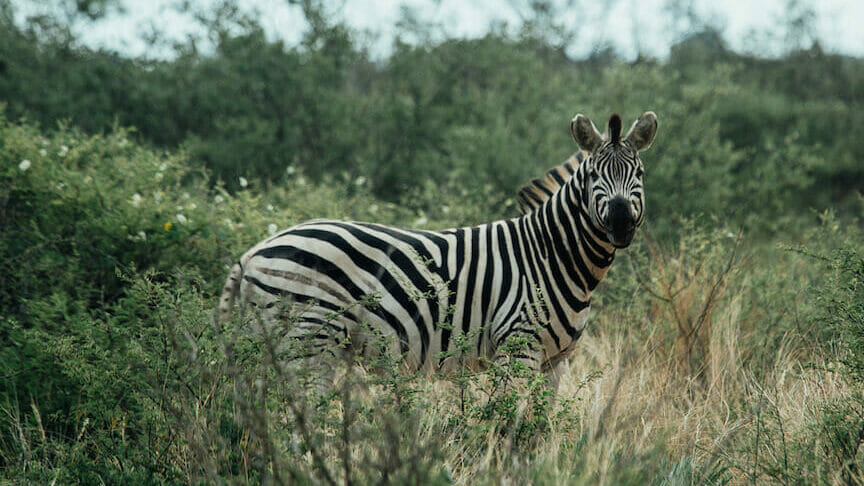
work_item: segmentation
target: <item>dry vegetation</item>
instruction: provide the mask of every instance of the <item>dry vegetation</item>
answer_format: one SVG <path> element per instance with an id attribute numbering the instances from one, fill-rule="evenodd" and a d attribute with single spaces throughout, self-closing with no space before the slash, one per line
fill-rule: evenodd
<path id="1" fill-rule="evenodd" d="M 210 369 L 204 396 L 186 393 L 172 399 L 186 428 L 174 450 L 188 479 L 224 480 L 227 464 L 237 461 L 234 479 L 243 482 L 266 477 L 278 483 L 381 484 L 708 484 L 861 484 L 861 390 L 825 354 L 814 349 L 813 335 L 796 325 L 772 335 L 761 329 L 767 310 L 758 306 L 759 299 L 807 291 L 780 278 L 767 288 L 747 266 L 755 257 L 741 254 L 742 234 L 694 232 L 674 249 L 660 249 L 650 239 L 624 256 L 613 282 L 620 290 L 598 308 L 554 400 L 541 379 L 515 366 L 494 366 L 482 373 L 462 372 L 443 377 L 407 376 L 390 372 L 365 373 L 364 369 L 397 369 L 394 361 L 348 366 L 334 388 L 322 394 L 301 384 L 303 377 L 281 372 L 272 340 L 235 331 L 248 323 L 237 323 L 213 339 L 221 344 L 219 372 Z M 228 400 L 241 434 L 231 442 L 208 404 L 219 388 L 233 390 Z M 778 257 L 791 274 L 807 271 L 813 257 L 786 250 Z M 853 435 L 848 451 L 837 437 L 844 434 L 828 418 L 838 411 Z M 799 309 L 783 317 L 818 325 L 818 315 Z M 252 351 L 252 361 L 239 358 L 245 340 Z M 767 334 L 775 340 L 762 351 L 754 349 Z"/>
<path id="2" fill-rule="evenodd" d="M 563 28 L 542 2 L 531 2 L 539 16 L 520 33 L 493 32 L 483 38 L 434 41 L 428 26 L 404 24 L 418 45 L 397 42 L 390 58 L 374 61 L 352 31 L 326 18 L 315 0 L 299 2 L 313 25 L 298 47 L 272 42 L 255 19 L 240 18 L 229 2 L 202 21 L 217 46 L 212 56 L 184 43 L 173 61 L 130 59 L 82 48 L 61 18 L 39 17 L 20 27 L 12 3 L 0 1 L 0 394 L 0 484 L 457 484 L 692 485 L 701 484 L 864 485 L 864 265 L 861 227 L 864 147 L 853 131 L 864 124 L 864 60 L 825 52 L 817 44 L 770 59 L 730 51 L 710 26 L 681 40 L 663 61 L 645 58 L 626 63 L 608 50 L 577 61 L 553 41 Z M 277 368 L 273 339 L 248 333 L 249 321 L 216 327 L 211 317 L 230 262 L 267 234 L 311 218 L 334 218 L 433 229 L 474 224 L 516 215 L 512 196 L 518 185 L 561 161 L 574 149 L 566 124 L 576 111 L 603 118 L 615 110 L 628 118 L 649 108 L 661 118 L 657 141 L 644 156 L 647 218 L 631 249 L 621 253 L 592 300 L 592 315 L 557 397 L 551 397 L 542 378 L 508 363 L 436 377 L 395 374 L 398 363 L 384 359 L 345 367 L 342 379 L 324 396 L 302 385 L 305 375 Z M 60 2 L 73 10 L 110 6 L 112 1 Z"/>

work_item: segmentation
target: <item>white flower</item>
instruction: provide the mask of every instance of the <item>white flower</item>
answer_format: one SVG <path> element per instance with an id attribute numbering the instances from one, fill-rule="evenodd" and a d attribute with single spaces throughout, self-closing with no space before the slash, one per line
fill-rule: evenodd
<path id="1" fill-rule="evenodd" d="M 30 160 L 26 159 L 24 159 L 19 163 L 18 168 L 23 172 L 27 171 L 31 166 L 31 164 Z"/>
<path id="2" fill-rule="evenodd" d="M 274 207 L 272 204 L 268 204 L 266 207 L 267 210 L 270 211 L 274 211 L 275 208 Z"/>
<path id="3" fill-rule="evenodd" d="M 220 195 L 217 194 L 214 198 L 214 201 L 218 204 L 222 203 L 224 200 L 224 198 Z"/>
<path id="4" fill-rule="evenodd" d="M 48 153 L 46 149 L 43 148 L 39 150 L 40 156 L 45 157 L 46 157 Z"/>
<path id="5" fill-rule="evenodd" d="M 292 175 L 296 172 L 296 168 L 294 166 L 290 166 L 290 165 L 286 167 L 286 174 L 288 175 Z"/>
<path id="6" fill-rule="evenodd" d="M 268 225 L 268 233 L 271 235 L 275 234 L 278 229 L 277 225 L 272 223 Z"/>
<path id="7" fill-rule="evenodd" d="M 416 226 L 422 226 L 428 223 L 428 218 L 424 215 L 422 215 L 414 221 L 413 225 Z"/>
<path id="8" fill-rule="evenodd" d="M 59 152 L 58 150 L 58 155 L 61 157 L 65 157 L 67 154 L 69 150 L 68 146 L 64 145 L 61 145 Z"/>
<path id="9" fill-rule="evenodd" d="M 161 191 L 158 191 L 153 194 L 154 199 L 156 202 L 160 202 L 162 198 L 162 194 Z"/>
<path id="10" fill-rule="evenodd" d="M 232 221 L 228 218 L 226 218 L 223 220 L 223 224 L 225 224 L 229 229 L 233 229 L 234 226 Z"/>
<path id="11" fill-rule="evenodd" d="M 142 196 L 138 193 L 134 193 L 131 200 L 133 206 L 138 207 L 142 200 Z"/>
<path id="12" fill-rule="evenodd" d="M 155 175 L 155 179 L 156 181 L 160 181 L 163 179 L 164 175 L 162 172 L 157 172 Z"/>
<path id="13" fill-rule="evenodd" d="M 190 199 L 191 196 L 190 195 L 188 192 L 184 192 L 182 195 L 182 198 L 186 200 Z"/>
<path id="14" fill-rule="evenodd" d="M 121 138 L 118 142 L 119 147 L 125 147 L 128 143 L 128 139 L 125 138 Z"/>
<path id="15" fill-rule="evenodd" d="M 240 186 L 244 188 L 248 186 L 248 180 L 243 177 L 239 177 L 239 182 Z"/>
<path id="16" fill-rule="evenodd" d="M 176 214 L 176 219 L 179 223 L 184 224 L 187 222 L 187 218 L 181 213 L 177 213 L 179 214 Z"/>
<path id="17" fill-rule="evenodd" d="M 445 205 L 444 204 L 441 208 L 443 214 L 449 214 L 450 210 L 449 206 Z"/>
<path id="18" fill-rule="evenodd" d="M 197 208 L 197 204 L 193 202 L 188 205 L 188 209 L 193 210 L 195 210 Z"/>
<path id="19" fill-rule="evenodd" d="M 298 185 L 300 185 L 302 186 L 306 184 L 306 180 L 303 176 L 299 176 L 296 181 Z"/>
<path id="20" fill-rule="evenodd" d="M 164 162 L 159 165 L 158 170 L 161 172 L 166 170 L 167 168 L 167 163 Z"/>
<path id="21" fill-rule="evenodd" d="M 145 241 L 146 241 L 146 233 L 143 231 L 138 231 L 137 235 L 140 240 Z"/>
<path id="22" fill-rule="evenodd" d="M 366 178 L 362 176 L 359 176 L 354 182 L 356 186 L 361 186 L 365 184 L 366 182 Z"/>
<path id="23" fill-rule="evenodd" d="M 379 209 L 378 205 L 374 203 L 369 206 L 369 211 L 372 213 L 377 213 L 378 209 Z"/>

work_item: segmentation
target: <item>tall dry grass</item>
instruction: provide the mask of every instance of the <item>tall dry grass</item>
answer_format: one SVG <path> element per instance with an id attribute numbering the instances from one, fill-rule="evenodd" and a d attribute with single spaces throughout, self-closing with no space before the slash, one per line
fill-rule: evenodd
<path id="1" fill-rule="evenodd" d="M 863 484 L 861 442 L 843 435 L 857 431 L 854 403 L 862 403 L 861 390 L 847 379 L 831 350 L 814 338 L 819 316 L 802 303 L 813 281 L 802 278 L 813 262 L 799 254 L 781 253 L 776 259 L 783 267 L 766 267 L 755 254 L 740 251 L 741 236 L 696 234 L 670 248 L 650 241 L 623 255 L 596 298 L 593 314 L 554 399 L 538 377 L 517 368 L 491 366 L 488 370 L 436 377 L 402 375 L 392 357 L 360 365 L 347 361 L 332 390 L 304 387 L 305 376 L 278 367 L 280 346 L 268 336 L 246 332 L 253 315 L 219 328 L 202 312 L 211 302 L 197 290 L 178 296 L 163 285 L 144 282 L 134 287 L 134 298 L 157 308 L 166 367 L 140 390 L 153 404 L 151 421 L 153 461 L 164 482 L 247 484 L 571 484 L 575 485 L 818 484 Z M 67 454 L 46 443 L 39 423 L 21 423 L 18 410 L 1 408 L 21 442 L 3 449 L 20 451 L 22 468 L 45 468 L 45 477 L 66 478 L 49 467 L 51 454 Z M 121 447 L 128 439 L 127 423 L 118 423 L 115 435 Z M 801 306 L 770 304 L 798 299 Z M 87 417 L 82 417 L 79 439 L 85 435 Z"/>
<path id="2" fill-rule="evenodd" d="M 758 307 L 754 292 L 767 292 L 772 299 L 781 296 L 782 289 L 765 287 L 752 276 L 752 257 L 740 253 L 741 235 L 730 235 L 720 251 L 712 245 L 697 249 L 698 242 L 684 242 L 675 250 L 660 250 L 649 241 L 643 260 L 634 262 L 642 273 L 632 273 L 641 303 L 624 309 L 612 305 L 597 312 L 573 356 L 558 393 L 558 403 L 571 404 L 572 427 L 551 426 L 531 455 L 508 449 L 498 436 L 490 434 L 480 459 L 467 464 L 459 459 L 471 453 L 460 448 L 459 437 L 445 437 L 447 463 L 457 484 L 473 484 L 482 479 L 505 484 L 519 484 L 527 478 L 550 484 L 622 484 L 633 479 L 639 485 L 639 474 L 621 475 L 622 468 L 645 468 L 656 474 L 666 468 L 666 484 L 860 484 L 864 478 L 843 476 L 841 466 L 833 470 L 818 456 L 831 456 L 831 449 L 814 425 L 833 404 L 851 402 L 859 391 L 816 348 L 810 337 L 792 327 L 778 331 L 771 345 L 765 339 L 766 309 Z M 434 436 L 458 409 L 441 407 L 429 418 L 426 433 Z M 453 392 L 451 384 L 439 382 L 425 388 L 434 403 L 446 403 Z M 805 267 L 808 263 L 787 254 L 785 262 Z M 691 466 L 686 474 L 676 467 L 684 457 Z M 574 443 L 578 445 L 578 462 L 573 459 Z M 787 290 L 801 290 L 793 283 Z M 656 463 L 667 458 L 667 466 Z"/>

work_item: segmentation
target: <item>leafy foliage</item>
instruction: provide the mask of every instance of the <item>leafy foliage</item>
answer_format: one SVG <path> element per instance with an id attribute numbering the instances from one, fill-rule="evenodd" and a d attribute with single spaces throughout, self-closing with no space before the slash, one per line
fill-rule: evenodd
<path id="1" fill-rule="evenodd" d="M 345 26 L 329 23 L 312 2 L 300 2 L 313 25 L 300 47 L 271 42 L 253 19 L 224 30 L 215 22 L 217 51 L 209 57 L 184 44 L 173 61 L 130 59 L 78 47 L 63 26 L 45 19 L 24 29 L 13 24 L 11 6 L 0 4 L 0 209 L 0 479 L 39 483 L 164 483 L 594 484 L 861 484 L 864 465 L 864 352 L 860 207 L 862 146 L 848 132 L 862 123 L 862 60 L 824 53 L 817 46 L 774 60 L 733 53 L 708 31 L 675 45 L 667 62 L 645 59 L 625 64 L 608 52 L 577 62 L 562 54 L 566 29 L 542 18 L 516 38 L 495 31 L 480 39 L 396 44 L 392 57 L 374 63 Z M 398 359 L 382 353 L 377 362 L 341 363 L 343 378 L 324 395 L 283 372 L 268 336 L 248 332 L 249 319 L 219 327 L 210 316 L 231 261 L 266 234 L 316 216 L 442 229 L 515 215 L 511 195 L 522 182 L 566 158 L 574 148 L 566 124 L 576 110 L 591 115 L 599 126 L 613 110 L 632 120 L 647 108 L 659 113 L 661 136 L 645 157 L 648 219 L 634 247 L 620 255 L 593 301 L 592 319 L 556 402 L 543 380 L 513 360 L 431 378 L 398 373 Z M 85 16 L 99 15 L 114 2 L 76 2 Z"/>
<path id="2" fill-rule="evenodd" d="M 599 127 L 613 110 L 632 120 L 648 108 L 658 113 L 662 128 L 659 142 L 646 157 L 646 184 L 659 189 L 648 199 L 655 213 L 694 217 L 711 211 L 770 234 L 801 219 L 790 216 L 814 208 L 857 206 L 856 191 L 860 191 L 862 149 L 847 132 L 862 123 L 864 64 L 858 59 L 824 53 L 818 46 L 773 61 L 729 52 L 711 31 L 695 34 L 673 47 L 668 64 L 644 58 L 628 64 L 613 59 L 573 61 L 529 33 L 516 39 L 494 32 L 478 39 L 411 45 L 397 41 L 392 55 L 383 62 L 374 63 L 346 29 L 327 20 L 311 1 L 304 11 L 317 22 L 298 47 L 271 41 L 253 19 L 238 20 L 233 30 L 215 22 L 216 53 L 205 57 L 192 45 L 180 46 L 173 61 L 130 60 L 45 39 L 17 27 L 9 16 L 3 17 L 0 88 L 10 118 L 28 117 L 50 127 L 65 119 L 92 134 L 132 125 L 139 140 L 168 148 L 184 147 L 197 164 L 207 167 L 233 191 L 239 176 L 280 183 L 290 165 L 315 180 L 344 173 L 367 178 L 379 197 L 419 209 L 411 196 L 420 180 L 446 184 L 469 179 L 476 187 L 490 187 L 496 214 L 506 214 L 510 194 L 525 180 L 566 158 L 576 147 L 568 137 L 568 121 L 576 111 L 592 115 Z"/>

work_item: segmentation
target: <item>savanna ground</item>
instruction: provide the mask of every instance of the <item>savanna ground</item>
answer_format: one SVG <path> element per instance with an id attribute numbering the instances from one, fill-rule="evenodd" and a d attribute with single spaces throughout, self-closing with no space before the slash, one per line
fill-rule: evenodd
<path id="1" fill-rule="evenodd" d="M 0 137 L 0 481 L 13 484 L 212 484 L 864 484 L 864 265 L 861 229 L 862 147 L 853 134 L 863 123 L 864 62 L 808 47 L 773 60 L 730 52 L 710 28 L 674 46 L 667 61 L 623 62 L 607 51 L 582 62 L 568 59 L 540 24 L 517 35 L 491 34 L 482 39 L 400 44 L 386 61 L 374 63 L 344 27 L 306 11 L 315 26 L 297 49 L 270 42 L 254 23 L 212 24 L 218 51 L 207 56 L 181 45 L 174 61 L 132 60 L 79 47 L 61 26 L 28 30 L 12 24 L 9 5 L 1 4 L 2 115 Z M 594 297 L 591 318 L 554 404 L 540 377 L 509 365 L 433 378 L 386 372 L 397 364 L 385 361 L 347 367 L 333 392 L 323 397 L 299 385 L 300 377 L 281 372 L 268 337 L 246 333 L 248 318 L 221 325 L 211 319 L 229 264 L 247 248 L 277 229 L 314 217 L 364 220 L 409 227 L 444 228 L 516 215 L 512 195 L 523 181 L 562 161 L 575 149 L 566 128 L 577 110 L 600 120 L 617 109 L 630 121 L 647 108 L 658 112 L 660 128 L 656 144 L 644 154 L 647 220 L 631 249 L 621 253 Z"/>

